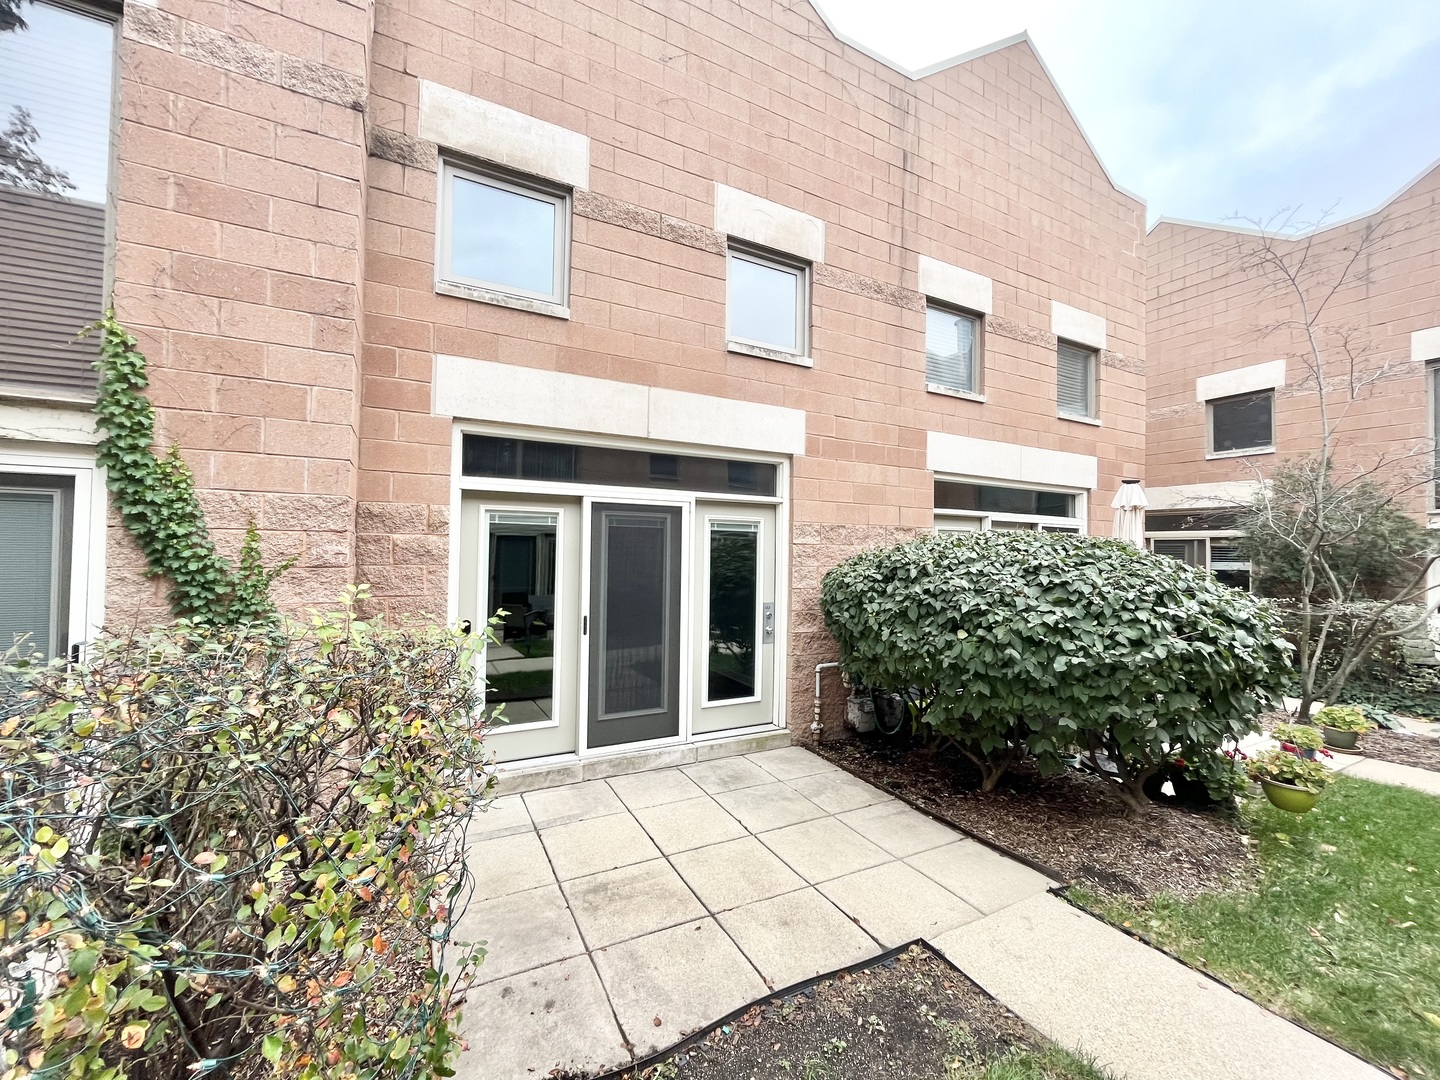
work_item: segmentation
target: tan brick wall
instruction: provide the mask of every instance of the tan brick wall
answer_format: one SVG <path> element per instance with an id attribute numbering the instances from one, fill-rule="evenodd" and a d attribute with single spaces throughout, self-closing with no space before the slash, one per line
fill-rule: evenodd
<path id="1" fill-rule="evenodd" d="M 475 8 L 446 0 L 377 0 L 369 114 L 371 123 L 359 487 L 359 572 L 388 610 L 443 610 L 446 600 L 445 513 L 450 502 L 450 421 L 430 415 L 432 356 L 440 352 L 806 410 L 808 452 L 794 462 L 790 716 L 797 732 L 809 723 L 812 665 L 832 655 L 814 602 L 820 574 L 846 553 L 931 527 L 933 495 L 924 455 L 928 429 L 1099 456 L 1101 480 L 1091 511 L 1093 531 L 1109 532 L 1109 499 L 1123 477 L 1144 475 L 1144 207 L 1111 186 L 1028 45 L 1020 43 L 916 83 L 835 40 L 807 4 L 721 4 L 564 2 Z M 576 194 L 569 321 L 434 293 L 435 153 L 417 140 L 419 79 L 428 79 L 590 136 L 592 191 Z M 815 269 L 811 370 L 725 352 L 723 238 L 713 232 L 715 182 L 745 190 L 825 220 L 827 262 Z M 923 298 L 914 291 L 920 253 L 993 277 L 996 307 L 985 342 L 985 405 L 924 392 Z M 1101 361 L 1099 428 L 1056 419 L 1052 299 L 1105 316 L 1111 351 Z"/>
<path id="2" fill-rule="evenodd" d="M 117 226 L 114 299 L 118 317 L 137 334 L 148 357 L 161 446 L 177 443 L 194 472 L 220 548 L 233 553 L 250 519 L 262 530 L 268 557 L 298 560 L 276 585 L 277 598 L 288 609 L 329 602 L 353 579 L 365 160 L 363 122 L 369 64 L 369 4 L 363 0 L 225 0 L 160 0 L 159 8 L 127 4 L 120 49 Z M 162 587 L 140 576 L 143 564 L 125 535 L 111 537 L 106 620 L 117 625 L 166 614 Z"/>
<path id="3" fill-rule="evenodd" d="M 1233 231 L 1162 222 L 1150 233 L 1147 333 L 1147 469 L 1150 485 L 1178 485 L 1250 479 L 1290 456 L 1312 451 L 1319 444 L 1319 400 L 1303 361 L 1306 343 L 1292 328 L 1262 334 L 1262 330 L 1300 318 L 1293 291 L 1266 289 L 1263 279 L 1243 272 L 1238 259 L 1252 238 Z M 1308 243 L 1308 264 L 1317 270 L 1309 297 L 1313 309 L 1366 229 L 1376 229 L 1384 237 L 1350 273 L 1348 282 L 1326 302 L 1319 322 L 1329 333 L 1322 339 L 1330 375 L 1344 383 L 1351 368 L 1336 335 L 1348 334 L 1359 357 L 1356 370 L 1362 373 L 1384 369 L 1387 374 L 1352 401 L 1342 389 L 1331 396 L 1340 415 L 1338 459 L 1346 469 L 1367 468 L 1419 449 L 1423 455 L 1410 464 L 1427 469 L 1430 426 L 1423 363 L 1411 362 L 1411 332 L 1440 325 L 1440 171 L 1437 167 L 1377 213 L 1318 233 Z M 1288 386 L 1276 393 L 1276 454 L 1237 459 L 1205 460 L 1208 439 L 1206 407 L 1195 400 L 1195 378 L 1286 356 Z M 1411 505 L 1418 515 L 1428 507 L 1427 492 L 1417 488 Z"/>

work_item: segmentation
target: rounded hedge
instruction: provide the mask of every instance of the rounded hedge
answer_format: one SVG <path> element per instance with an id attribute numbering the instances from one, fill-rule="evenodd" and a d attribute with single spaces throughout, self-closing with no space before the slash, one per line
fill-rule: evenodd
<path id="1" fill-rule="evenodd" d="M 1209 573 L 1119 542 L 1057 533 L 993 531 L 924 536 L 893 547 L 862 552 L 827 572 L 820 597 L 827 625 L 839 644 L 845 673 L 872 688 L 902 693 L 926 722 L 972 755 L 990 760 L 1024 750 L 1050 762 L 1069 747 L 1105 751 L 1120 767 L 1123 786 L 1135 788 L 1170 752 L 1214 745 L 1249 731 L 1251 718 L 1281 687 L 1291 665 L 1277 619 L 1265 602 L 1220 583 Z"/>

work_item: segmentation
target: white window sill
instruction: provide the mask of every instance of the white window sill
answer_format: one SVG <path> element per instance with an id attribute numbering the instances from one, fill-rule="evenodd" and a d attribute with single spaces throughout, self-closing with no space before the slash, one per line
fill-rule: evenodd
<path id="1" fill-rule="evenodd" d="M 1230 451 L 1210 452 L 1206 453 L 1206 460 L 1226 459 L 1268 455 L 1276 453 L 1274 445 L 1269 447 L 1251 448 Z"/>
<path id="2" fill-rule="evenodd" d="M 437 294 L 447 295 L 568 320 L 571 316 L 567 305 L 520 296 L 460 283 L 445 281 L 437 281 L 434 288 Z"/>
<path id="3" fill-rule="evenodd" d="M 786 363 L 813 369 L 814 363 L 813 358 L 784 351 L 733 340 L 727 340 L 727 352 Z"/>
<path id="4" fill-rule="evenodd" d="M 952 388 L 939 384 L 926 383 L 926 392 L 979 403 L 984 403 L 988 400 L 984 394 Z"/>
<path id="5" fill-rule="evenodd" d="M 1061 412 L 1056 414 L 1059 419 L 1097 427 L 1103 426 L 1102 421 L 1096 417 L 1091 417 L 1074 414 L 1069 414 Z"/>

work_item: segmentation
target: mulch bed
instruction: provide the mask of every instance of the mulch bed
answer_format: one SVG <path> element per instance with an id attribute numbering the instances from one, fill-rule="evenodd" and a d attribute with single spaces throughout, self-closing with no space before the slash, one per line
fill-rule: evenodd
<path id="1" fill-rule="evenodd" d="M 1012 770 L 998 791 L 981 794 L 979 771 L 957 753 L 932 753 L 904 739 L 873 735 L 821 746 L 817 752 L 858 776 L 915 804 L 964 831 L 1057 871 L 1061 877 L 1106 895 L 1143 900 L 1159 892 L 1189 896 L 1233 887 L 1250 876 L 1252 859 L 1237 823 L 1219 811 L 1193 811 L 1156 803 L 1144 818 L 1128 818 L 1105 780 L 1073 769 L 1045 778 L 1029 765 Z"/>
<path id="2" fill-rule="evenodd" d="M 1440 772 L 1440 740 L 1433 738 L 1383 729 L 1376 729 L 1361 736 L 1360 747 L 1368 758 Z"/>
<path id="3" fill-rule="evenodd" d="M 751 1080 L 781 1077 L 864 1077 L 933 1080 L 949 1075 L 956 1060 L 969 1064 L 1000 1058 L 1013 1047 L 1032 1049 L 1044 1042 L 1025 1023 L 927 949 L 916 946 L 888 961 L 869 969 L 824 980 L 807 989 L 753 1006 L 740 1018 L 713 1031 L 696 1044 L 646 1068 L 614 1074 L 627 1080 Z"/>

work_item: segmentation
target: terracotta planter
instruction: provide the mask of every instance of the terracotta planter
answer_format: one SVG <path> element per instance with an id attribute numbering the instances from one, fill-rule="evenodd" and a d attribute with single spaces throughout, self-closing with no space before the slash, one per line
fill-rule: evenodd
<path id="1" fill-rule="evenodd" d="M 1325 744 L 1329 747 L 1342 750 L 1355 750 L 1360 732 L 1354 731 L 1343 731 L 1327 726 L 1322 727 Z"/>
<path id="2" fill-rule="evenodd" d="M 1320 794 L 1298 786 L 1261 778 L 1260 782 L 1266 796 L 1272 805 L 1279 809 L 1296 814 L 1303 814 L 1313 809 L 1318 802 Z"/>

